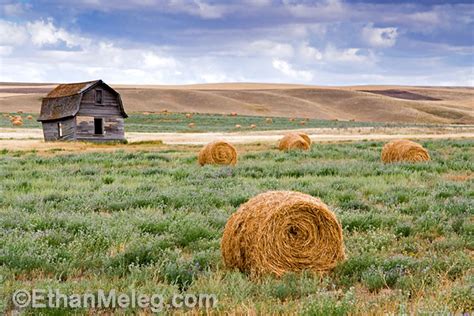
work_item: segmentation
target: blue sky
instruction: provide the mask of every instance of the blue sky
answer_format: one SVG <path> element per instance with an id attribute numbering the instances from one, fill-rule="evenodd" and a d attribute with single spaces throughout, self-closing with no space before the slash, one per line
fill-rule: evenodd
<path id="1" fill-rule="evenodd" d="M 0 81 L 51 82 L 73 82 L 101 78 L 111 83 L 148 84 L 177 84 L 219 82 L 276 82 L 324 85 L 392 84 L 474 86 L 474 4 L 470 1 L 454 1 L 292 0 L 252 0 L 230 1 L 194 0 L 54 0 L 20 1 L 0 0 Z"/>

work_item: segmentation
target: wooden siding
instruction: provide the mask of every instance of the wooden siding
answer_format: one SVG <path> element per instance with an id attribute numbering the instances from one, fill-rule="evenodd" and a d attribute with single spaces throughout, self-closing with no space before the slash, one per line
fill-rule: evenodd
<path id="1" fill-rule="evenodd" d="M 98 141 L 125 140 L 124 131 L 124 119 L 120 117 L 109 117 L 77 116 L 76 140 Z M 103 118 L 104 122 L 104 135 L 98 135 L 94 133 L 94 118 Z"/>
<path id="2" fill-rule="evenodd" d="M 54 121 L 48 121 L 42 123 L 44 136 L 45 141 L 72 140 L 75 140 L 76 136 L 76 122 L 75 118 L 71 118 L 62 120 Z M 62 137 L 59 136 L 58 124 L 61 123 L 62 129 Z"/>
<path id="3" fill-rule="evenodd" d="M 98 85 L 98 86 L 90 90 L 83 94 L 81 102 L 79 111 L 77 115 L 84 116 L 105 117 L 109 117 L 122 116 L 119 106 L 118 95 L 115 94 L 106 87 L 102 85 Z M 95 90 L 102 90 L 102 104 L 96 103 L 95 96 Z"/>

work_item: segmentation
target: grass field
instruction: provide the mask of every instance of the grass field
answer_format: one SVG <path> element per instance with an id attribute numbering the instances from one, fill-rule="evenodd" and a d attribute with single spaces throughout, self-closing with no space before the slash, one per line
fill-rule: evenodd
<path id="1" fill-rule="evenodd" d="M 398 127 L 409 126 L 433 126 L 435 125 L 421 124 L 365 122 L 341 121 L 335 121 L 297 118 L 290 122 L 288 118 L 278 117 L 272 117 L 272 124 L 266 121 L 267 117 L 251 116 L 236 116 L 213 114 L 193 114 L 192 118 L 186 118 L 185 113 L 155 113 L 151 114 L 133 113 L 125 120 L 126 132 L 225 132 L 279 130 L 305 128 L 335 128 L 358 127 L 372 126 L 377 127 L 394 126 Z M 36 121 L 37 114 L 32 114 L 35 120 L 26 120 L 27 114 L 21 114 L 23 117 L 23 128 L 41 128 L 41 123 Z M 9 119 L 0 113 L 0 127 L 13 127 Z M 195 123 L 195 127 L 191 128 L 187 125 L 190 123 Z M 4 114 L 16 116 L 20 114 L 10 113 Z M 253 124 L 257 126 L 254 128 L 249 127 Z M 235 125 L 241 125 L 241 128 L 236 128 Z M 300 124 L 304 120 L 304 125 Z"/>
<path id="2" fill-rule="evenodd" d="M 382 142 L 315 144 L 309 152 L 282 153 L 265 145 L 242 145 L 237 147 L 241 154 L 237 167 L 198 167 L 196 154 L 199 147 L 167 147 L 157 151 L 39 155 L 35 152 L 0 151 L 0 288 L 4 309 L 12 311 L 11 294 L 17 289 L 58 288 L 67 293 L 82 293 L 96 289 L 113 289 L 129 293 L 133 288 L 142 293 L 215 293 L 219 300 L 217 312 L 298 313 L 313 315 L 374 314 L 389 313 L 442 313 L 474 310 L 473 278 L 474 222 L 474 140 L 446 140 L 422 142 L 433 158 L 430 163 L 383 165 L 379 159 Z M 269 277 L 258 283 L 252 282 L 242 273 L 224 270 L 220 256 L 219 243 L 226 220 L 239 206 L 253 196 L 268 190 L 296 190 L 319 197 L 328 204 L 342 222 L 348 259 L 327 276 L 289 274 L 281 279 Z M 44 314 L 58 314 L 58 310 L 43 310 Z"/>

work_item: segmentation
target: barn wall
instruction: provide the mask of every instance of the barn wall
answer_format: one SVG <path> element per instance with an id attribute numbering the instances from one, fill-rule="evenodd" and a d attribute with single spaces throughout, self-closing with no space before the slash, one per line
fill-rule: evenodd
<path id="1" fill-rule="evenodd" d="M 118 96 L 110 91 L 108 88 L 100 84 L 99 86 L 95 88 L 88 91 L 83 95 L 78 114 L 82 116 L 107 117 L 122 116 L 119 107 Z M 95 101 L 95 90 L 100 90 L 98 89 L 102 90 L 102 104 L 97 104 Z"/>
<path id="2" fill-rule="evenodd" d="M 94 134 L 94 116 L 77 116 L 77 127 L 76 136 L 78 140 L 97 141 L 125 140 L 124 129 L 124 119 L 120 117 L 104 117 L 96 116 L 96 118 L 104 118 L 104 135 L 98 135 Z"/>
<path id="3" fill-rule="evenodd" d="M 67 119 L 50 122 L 42 122 L 43 128 L 43 132 L 45 141 L 73 140 L 76 138 L 76 123 L 75 118 L 71 118 Z M 61 123 L 62 126 L 63 136 L 59 137 L 58 123 Z"/>

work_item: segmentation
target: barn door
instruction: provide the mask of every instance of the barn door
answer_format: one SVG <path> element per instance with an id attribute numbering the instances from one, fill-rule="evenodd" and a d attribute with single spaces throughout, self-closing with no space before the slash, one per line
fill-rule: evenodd
<path id="1" fill-rule="evenodd" d="M 97 135 L 103 135 L 104 133 L 103 119 L 101 118 L 94 118 L 94 133 Z"/>

